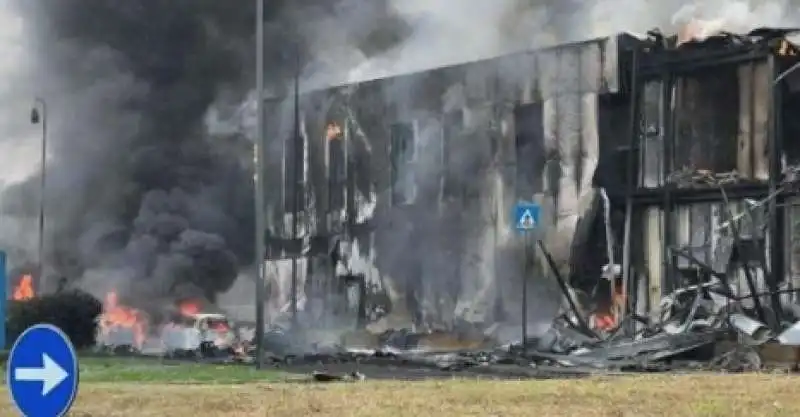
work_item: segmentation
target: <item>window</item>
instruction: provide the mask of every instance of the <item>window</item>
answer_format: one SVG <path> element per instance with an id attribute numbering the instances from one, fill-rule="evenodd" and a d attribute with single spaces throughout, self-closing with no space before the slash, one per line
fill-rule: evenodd
<path id="1" fill-rule="evenodd" d="M 685 168 L 718 172 L 729 172 L 737 169 L 737 137 L 740 133 L 739 114 L 739 84 L 736 67 L 722 67 L 713 71 L 696 74 L 677 80 L 674 89 L 674 148 L 670 170 Z M 743 165 L 741 173 L 747 176 L 751 175 Z M 761 126 L 760 120 L 756 117 L 754 128 Z M 756 116 L 766 114 L 765 112 L 756 112 Z"/>
<path id="2" fill-rule="evenodd" d="M 544 135 L 543 124 L 543 112 L 541 103 L 534 103 L 517 107 L 514 112 L 516 130 L 515 135 L 516 159 L 516 185 L 518 198 L 529 199 L 535 194 L 542 191 L 542 181 L 545 165 Z"/>
<path id="3" fill-rule="evenodd" d="M 305 204 L 304 192 L 305 193 L 303 168 L 304 150 L 304 138 L 300 135 L 290 134 L 285 141 L 284 148 L 284 208 L 287 213 L 291 213 L 295 208 L 295 204 L 298 211 L 302 211 Z"/>
<path id="4" fill-rule="evenodd" d="M 338 124 L 332 122 L 327 129 L 328 159 L 329 209 L 334 210 L 343 208 L 347 175 L 347 158 L 345 150 L 345 139 Z"/>
<path id="5" fill-rule="evenodd" d="M 638 133 L 641 141 L 640 150 L 640 172 L 639 185 L 646 188 L 654 188 L 663 184 L 663 126 L 662 115 L 664 107 L 662 89 L 662 83 L 655 81 L 645 84 L 641 98 L 641 115 Z"/>
<path id="6" fill-rule="evenodd" d="M 416 148 L 415 123 L 398 123 L 392 125 L 390 129 L 391 139 L 390 148 L 392 175 L 391 181 L 392 193 L 392 201 L 394 205 L 409 204 L 413 202 L 416 192 L 416 187 L 414 175 L 414 165 Z"/>
<path id="7" fill-rule="evenodd" d="M 735 67 L 723 67 L 710 72 L 698 73 L 675 79 L 669 86 L 656 79 L 645 84 L 640 105 L 640 163 L 641 169 L 639 185 L 645 188 L 663 187 L 673 173 L 680 171 L 707 171 L 720 173 L 736 170 L 746 176 L 751 176 L 753 155 L 764 154 L 760 151 L 748 156 L 750 145 L 742 146 L 742 156 L 737 149 L 738 142 L 748 145 L 747 137 L 753 135 L 752 129 L 764 130 L 759 127 L 765 125 L 754 118 L 754 124 L 740 122 L 739 98 L 740 90 Z M 766 112 L 758 111 L 754 117 Z"/>
<path id="8" fill-rule="evenodd" d="M 461 194 L 461 189 L 459 182 L 463 176 L 458 175 L 458 165 L 456 162 L 459 150 L 458 143 L 464 131 L 464 114 L 462 109 L 449 112 L 444 115 L 443 125 L 442 148 L 442 163 L 443 195 L 445 198 L 457 196 Z"/>

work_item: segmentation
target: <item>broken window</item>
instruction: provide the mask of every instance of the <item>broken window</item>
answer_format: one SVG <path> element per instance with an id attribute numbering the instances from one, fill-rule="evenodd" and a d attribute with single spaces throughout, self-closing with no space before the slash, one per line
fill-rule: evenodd
<path id="1" fill-rule="evenodd" d="M 791 200 L 786 209 L 787 213 L 786 218 L 786 224 L 787 232 L 785 233 L 786 243 L 787 263 L 788 267 L 789 279 L 793 288 L 800 288 L 800 200 L 795 198 Z"/>
<path id="2" fill-rule="evenodd" d="M 721 273 L 726 271 L 730 254 L 730 245 L 720 239 L 730 235 L 723 229 L 719 229 L 719 225 L 723 222 L 727 215 L 723 212 L 724 208 L 723 204 L 715 203 L 700 203 L 677 207 L 674 213 L 675 243 L 678 248 L 685 251 L 698 261 Z M 695 262 L 684 256 L 678 256 L 676 260 L 676 266 L 681 269 L 697 269 Z"/>
<path id="3" fill-rule="evenodd" d="M 742 258 L 742 254 L 734 255 L 734 244 L 737 239 L 744 249 L 763 247 L 765 234 L 766 217 L 764 207 L 756 207 L 746 201 L 733 201 L 728 205 L 721 203 L 701 203 L 678 206 L 674 212 L 674 235 L 676 247 L 691 254 L 695 259 L 721 273 L 725 273 L 734 257 Z M 694 261 L 682 256 L 677 256 L 676 263 L 677 268 L 692 269 L 698 266 Z"/>
<path id="4" fill-rule="evenodd" d="M 345 139 L 341 128 L 338 123 L 333 122 L 328 125 L 326 137 L 328 146 L 328 159 L 329 201 L 329 208 L 332 210 L 342 209 L 344 205 L 345 188 L 347 175 L 347 171 L 346 167 L 347 163 L 345 148 Z"/>
<path id="5" fill-rule="evenodd" d="M 674 150 L 671 170 L 688 169 L 692 171 L 729 172 L 736 169 L 736 158 L 737 136 L 739 132 L 739 102 L 738 79 L 736 67 L 719 68 L 709 72 L 702 72 L 678 79 L 674 86 Z"/>
<path id="6" fill-rule="evenodd" d="M 740 127 L 740 108 L 739 74 L 735 66 L 720 68 L 712 72 L 703 72 L 679 78 L 666 91 L 662 81 L 651 81 L 645 84 L 642 96 L 640 128 L 641 145 L 640 152 L 641 171 L 639 185 L 646 188 L 653 188 L 663 186 L 665 168 L 671 173 L 678 170 L 701 171 L 720 173 L 737 170 L 737 147 L 742 135 Z M 671 105 L 667 107 L 665 92 L 670 92 Z M 665 132 L 669 132 L 671 143 L 665 144 Z M 670 151 L 669 155 L 664 155 L 665 149 Z M 757 128 L 747 127 L 746 132 Z"/>
<path id="7" fill-rule="evenodd" d="M 414 175 L 414 167 L 416 147 L 415 127 L 415 123 L 396 123 L 391 126 L 390 131 L 391 139 L 390 150 L 392 169 L 392 201 L 394 205 L 409 204 L 413 202 L 416 192 L 416 187 Z"/>
<path id="8" fill-rule="evenodd" d="M 516 180 L 517 196 L 521 198 L 529 198 L 542 191 L 542 179 L 545 162 L 543 118 L 542 103 L 533 103 L 517 107 L 514 112 L 516 132 L 515 138 L 516 156 Z"/>
<path id="9" fill-rule="evenodd" d="M 634 153 L 632 156 L 629 142 L 631 125 L 630 120 L 630 97 L 622 94 L 609 94 L 598 96 L 598 129 L 601 154 L 593 176 L 593 181 L 596 186 L 606 188 L 610 195 L 621 193 L 629 185 L 629 179 L 638 178 L 638 161 Z M 634 162 L 630 169 L 633 173 L 629 174 L 629 162 Z M 630 156 L 634 157 L 633 161 L 628 161 Z"/>
<path id="10" fill-rule="evenodd" d="M 800 142 L 796 139 L 800 137 L 800 118 L 789 116 L 800 114 L 800 71 L 793 71 L 784 78 L 785 82 L 781 84 L 783 86 L 782 101 L 782 113 L 784 116 L 780 118 L 783 136 L 783 149 L 788 165 L 793 166 L 800 165 Z"/>
<path id="11" fill-rule="evenodd" d="M 304 174 L 303 170 L 304 160 L 304 138 L 298 134 L 290 134 L 285 141 L 284 148 L 284 207 L 287 213 L 293 213 L 295 209 L 302 212 L 304 205 Z"/>
<path id="12" fill-rule="evenodd" d="M 641 109 L 641 119 L 639 131 L 640 143 L 640 172 L 639 185 L 646 188 L 654 188 L 662 185 L 663 175 L 663 129 L 662 114 L 663 106 L 662 83 L 656 81 L 645 84 L 640 105 Z"/>
<path id="13" fill-rule="evenodd" d="M 442 148 L 442 160 L 443 196 L 446 198 L 461 196 L 462 190 L 458 166 L 455 160 L 458 156 L 459 149 L 458 144 L 462 139 L 464 131 L 464 114 L 462 108 L 449 112 L 444 115 L 443 125 Z"/>

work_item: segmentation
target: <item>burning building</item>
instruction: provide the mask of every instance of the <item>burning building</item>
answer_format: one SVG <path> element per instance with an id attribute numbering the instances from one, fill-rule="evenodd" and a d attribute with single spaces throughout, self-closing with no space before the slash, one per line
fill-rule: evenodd
<path id="1" fill-rule="evenodd" d="M 267 269 L 272 281 L 272 304 L 291 305 L 293 288 L 304 315 L 337 311 L 337 275 L 359 276 L 366 284 L 366 298 L 381 294 L 387 325 L 449 328 L 461 322 L 479 326 L 520 321 L 523 250 L 509 223 L 516 201 L 538 201 L 544 206 L 543 237 L 561 274 L 569 273 L 570 243 L 589 200 L 597 193 L 592 181 L 603 150 L 614 148 L 601 142 L 624 142 L 630 110 L 625 72 L 620 72 L 618 38 L 611 37 L 420 72 L 314 91 L 272 100 L 267 105 L 267 179 L 272 198 L 269 202 L 268 257 L 275 263 Z M 530 291 L 529 324 L 551 319 L 560 305 L 553 279 L 538 278 Z M 295 284 L 291 284 L 285 258 L 299 257 Z M 541 260 L 536 276 L 550 276 L 549 268 Z M 373 311 L 378 307 L 368 300 L 366 310 Z M 339 271 L 327 255 L 333 251 Z"/>
<path id="2" fill-rule="evenodd" d="M 300 92 L 267 102 L 268 188 L 282 191 L 270 194 L 267 243 L 272 304 L 321 318 L 334 316 L 341 291 L 337 275 L 359 276 L 367 285 L 362 298 L 383 294 L 381 312 L 391 326 L 451 327 L 462 321 L 483 327 L 519 322 L 523 278 L 530 280 L 528 325 L 551 320 L 564 297 L 553 282 L 564 277 L 579 314 L 593 317 L 592 327 L 613 329 L 626 314 L 645 316 L 657 310 L 662 297 L 683 286 L 720 278 L 740 295 L 764 293 L 749 300 L 764 322 L 781 318 L 781 302 L 799 282 L 796 175 L 800 154 L 791 139 L 800 127 L 789 115 L 798 100 L 797 50 L 784 30 L 758 29 L 742 36 L 714 31 L 702 22 L 694 22 L 678 35 L 669 37 L 656 31 L 640 37 L 627 34 L 321 90 Z M 523 277 L 523 242 L 512 233 L 510 212 L 517 201 L 536 201 L 542 204 L 541 238 L 548 256 L 539 256 L 530 276 Z M 292 280 L 286 266 L 288 257 L 297 259 Z"/>

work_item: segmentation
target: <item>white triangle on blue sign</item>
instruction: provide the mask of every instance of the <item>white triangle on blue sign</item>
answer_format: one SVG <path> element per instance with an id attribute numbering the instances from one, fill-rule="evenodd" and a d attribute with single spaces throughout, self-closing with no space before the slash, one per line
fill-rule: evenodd
<path id="1" fill-rule="evenodd" d="M 519 220 L 519 228 L 524 229 L 531 229 L 536 226 L 536 222 L 530 210 L 525 210 Z"/>

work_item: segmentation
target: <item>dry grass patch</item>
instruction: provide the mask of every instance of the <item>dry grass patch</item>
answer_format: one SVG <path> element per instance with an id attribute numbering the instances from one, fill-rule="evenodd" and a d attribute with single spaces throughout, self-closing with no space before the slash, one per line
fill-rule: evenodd
<path id="1" fill-rule="evenodd" d="M 766 416 L 800 416 L 800 403 L 796 396 L 799 378 L 783 375 L 705 375 L 673 376 L 652 376 L 575 380 L 528 381 L 488 381 L 464 380 L 409 382 L 368 382 L 345 384 L 298 384 L 180 385 L 87 383 L 83 385 L 71 415 L 105 417 L 128 416 L 148 417 L 175 416 L 249 416 L 290 417 L 305 416 L 354 416 L 377 417 L 418 416 L 453 417 L 472 416 L 545 416 L 549 417 L 570 416 L 590 417 L 731 416 L 753 417 Z M 0 416 L 16 416 L 5 394 L 0 399 Z"/>

